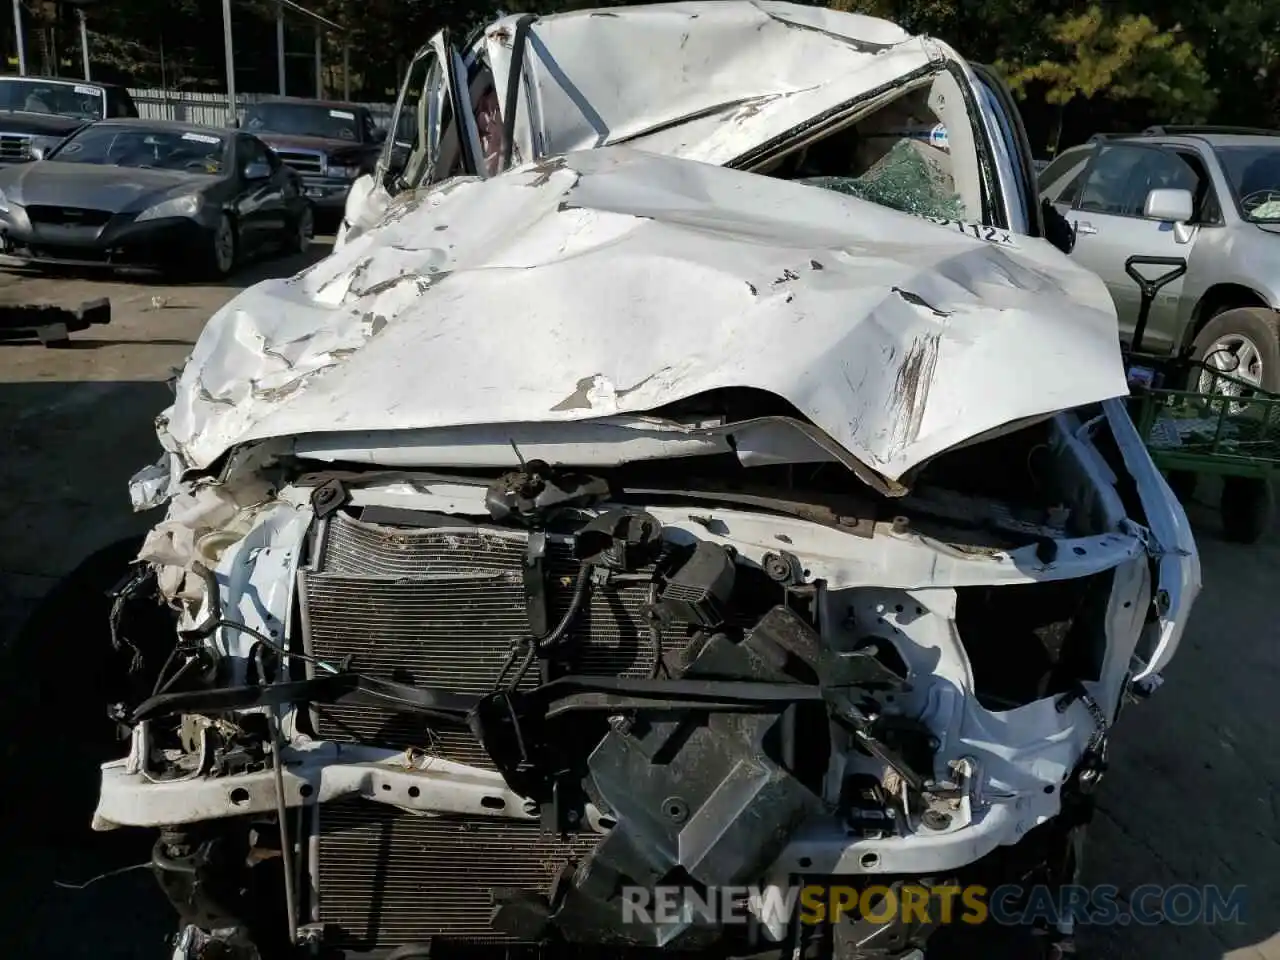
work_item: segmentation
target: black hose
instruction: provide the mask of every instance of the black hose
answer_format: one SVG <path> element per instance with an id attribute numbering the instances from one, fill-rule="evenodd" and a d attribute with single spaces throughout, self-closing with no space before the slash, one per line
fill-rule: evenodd
<path id="1" fill-rule="evenodd" d="M 648 607 L 648 634 L 654 657 L 654 661 L 649 673 L 649 679 L 657 679 L 660 674 L 665 671 L 666 666 L 663 659 L 663 653 L 662 636 L 656 615 L 653 611 L 658 598 L 657 583 L 651 583 L 649 588 Z"/>
<path id="2" fill-rule="evenodd" d="M 202 622 L 191 629 L 179 631 L 179 637 L 186 640 L 203 639 L 209 637 L 219 628 L 236 630 L 251 637 L 285 658 L 294 658 L 317 666 L 334 673 L 338 672 L 336 668 L 308 654 L 291 651 L 271 638 L 243 623 L 226 619 L 222 616 L 220 591 L 215 574 L 201 563 L 192 563 L 192 571 L 202 578 L 205 584 L 208 601 L 208 613 Z"/>
<path id="3" fill-rule="evenodd" d="M 166 674 L 181 648 L 181 644 L 175 643 L 171 649 L 158 674 L 152 692 L 152 696 L 156 696 L 160 693 Z M 182 675 L 180 670 L 178 676 Z"/>
<path id="4" fill-rule="evenodd" d="M 538 654 L 538 648 L 534 642 L 528 642 L 526 654 L 517 671 L 507 686 L 507 690 L 515 690 L 523 680 L 527 674 Z"/>
<path id="5" fill-rule="evenodd" d="M 217 629 L 222 618 L 220 591 L 215 574 L 201 563 L 196 562 L 192 564 L 192 571 L 202 578 L 205 584 L 208 608 L 208 612 L 203 622 L 188 630 L 178 632 L 183 638 L 202 639 L 211 635 Z"/>
<path id="6" fill-rule="evenodd" d="M 223 619 L 219 619 L 214 625 L 214 629 L 223 628 L 235 630 L 245 634 L 275 652 L 283 658 L 293 658 L 312 664 L 332 673 L 338 673 L 337 668 L 319 659 L 308 654 L 291 651 L 279 643 L 257 630 L 239 622 Z"/>
<path id="7" fill-rule="evenodd" d="M 168 872 L 194 874 L 196 870 L 194 861 L 190 858 L 175 858 L 170 856 L 165 849 L 166 843 L 163 836 L 155 841 L 152 850 L 152 863 L 157 868 Z"/>
<path id="8" fill-rule="evenodd" d="M 590 585 L 591 564 L 583 563 L 580 567 L 572 599 L 568 608 L 556 627 L 545 636 L 536 640 L 539 653 L 553 649 L 562 642 L 566 633 L 579 612 L 586 598 Z"/>
<path id="9" fill-rule="evenodd" d="M 515 690 L 527 674 L 535 659 L 561 645 L 572 623 L 580 612 L 590 588 L 591 563 L 582 563 L 580 567 L 569 607 L 554 628 L 542 637 L 524 637 L 513 646 L 505 661 L 494 684 L 494 691 L 502 688 L 508 673 L 514 663 L 521 644 L 525 644 L 526 650 L 524 658 L 512 679 L 505 684 L 508 690 Z"/>

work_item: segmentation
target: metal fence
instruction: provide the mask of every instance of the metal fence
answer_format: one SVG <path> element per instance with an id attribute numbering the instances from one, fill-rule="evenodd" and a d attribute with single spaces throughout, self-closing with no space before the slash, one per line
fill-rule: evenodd
<path id="1" fill-rule="evenodd" d="M 129 90 L 141 117 L 152 119 L 167 119 L 218 127 L 229 126 L 229 112 L 226 94 L 156 89 L 134 89 Z M 392 103 L 366 103 L 378 124 L 389 124 L 394 108 Z M 238 117 L 248 105 L 272 98 L 273 94 L 253 93 L 239 93 L 236 98 Z"/>

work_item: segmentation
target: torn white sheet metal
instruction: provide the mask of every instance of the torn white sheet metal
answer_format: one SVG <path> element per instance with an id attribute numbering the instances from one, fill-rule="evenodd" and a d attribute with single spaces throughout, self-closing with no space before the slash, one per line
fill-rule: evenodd
<path id="1" fill-rule="evenodd" d="M 789 3 L 718 0 L 576 11 L 537 18 L 529 27 L 521 105 L 514 131 L 519 156 L 528 158 L 626 142 L 638 148 L 721 164 L 728 163 L 803 123 L 942 60 L 962 61 L 950 47 L 929 38 L 912 36 L 894 23 L 866 16 Z M 485 31 L 485 52 L 500 90 L 506 90 L 519 16 L 499 20 Z"/>
<path id="2" fill-rule="evenodd" d="M 717 388 L 753 388 L 784 398 L 831 438 L 871 480 L 894 479 L 944 449 L 1014 421 L 1126 394 L 1114 310 L 1097 280 L 1041 240 L 989 243 L 951 228 L 821 189 L 623 148 L 605 148 L 514 171 L 491 180 L 457 182 L 293 279 L 264 281 L 240 294 L 209 320 L 180 379 L 163 441 L 192 468 L 206 468 L 230 448 L 257 439 L 321 434 L 578 421 L 641 413 Z"/>
<path id="3" fill-rule="evenodd" d="M 652 417 L 607 417 L 570 423 L 505 424 L 414 430 L 321 434 L 298 438 L 289 446 L 293 456 L 328 462 L 359 463 L 389 467 L 423 467 L 488 468 L 512 466 L 515 448 L 526 461 L 539 460 L 554 465 L 603 468 L 653 460 L 710 455 L 735 455 L 744 466 L 837 462 L 848 456 L 811 425 L 786 417 L 765 417 L 731 423 L 683 423 Z"/>
<path id="4" fill-rule="evenodd" d="M 982 101 L 981 87 L 967 63 L 949 45 L 928 37 L 913 36 L 886 20 L 801 4 L 716 0 L 574 11 L 546 16 L 514 15 L 494 21 L 466 54 L 500 93 L 499 108 L 512 133 L 514 163 L 620 143 L 639 149 L 718 164 L 752 168 L 784 145 L 788 147 L 902 94 L 915 79 L 951 70 L 955 119 L 947 138 L 973 144 L 967 112 L 995 143 L 1002 181 L 1013 183 L 1013 171 L 998 145 L 1004 135 L 987 109 L 964 105 L 965 89 Z M 345 246 L 348 226 L 360 233 L 380 221 L 387 210 L 407 202 L 414 190 L 400 191 L 394 199 L 375 177 L 367 174 L 353 185 L 334 247 Z M 505 100 L 518 69 L 515 101 Z M 431 42 L 444 50 L 444 35 L 439 33 Z M 486 81 L 474 80 L 473 98 Z M 445 127 L 427 135 L 447 138 Z"/>

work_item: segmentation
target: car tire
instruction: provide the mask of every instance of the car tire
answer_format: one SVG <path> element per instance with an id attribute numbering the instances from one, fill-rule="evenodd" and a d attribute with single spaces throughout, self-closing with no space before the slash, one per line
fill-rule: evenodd
<path id="1" fill-rule="evenodd" d="M 314 240 L 315 232 L 315 211 L 311 204 L 306 204 L 294 225 L 293 230 L 285 246 L 286 252 L 293 254 L 303 254 L 307 252 Z"/>
<path id="2" fill-rule="evenodd" d="M 1212 318 L 1196 337 L 1193 343 L 1192 359 L 1204 363 L 1211 354 L 1217 356 L 1223 350 L 1235 355 L 1240 367 L 1226 371 L 1234 376 L 1254 382 L 1264 391 L 1280 394 L 1280 314 L 1268 308 L 1256 307 L 1242 307 L 1225 311 Z M 1211 378 L 1198 369 L 1193 369 L 1187 387 L 1209 393 L 1212 389 Z"/>
<path id="3" fill-rule="evenodd" d="M 239 259 L 240 247 L 240 239 L 236 223 L 228 214 L 222 213 L 214 230 L 207 236 L 207 244 L 197 271 L 200 279 L 215 281 L 224 280 L 233 273 Z"/>
<path id="4" fill-rule="evenodd" d="M 1248 545 L 1256 544 L 1270 530 L 1274 515 L 1274 497 L 1270 480 L 1251 477 L 1223 477 L 1220 510 L 1224 538 L 1230 542 Z"/>

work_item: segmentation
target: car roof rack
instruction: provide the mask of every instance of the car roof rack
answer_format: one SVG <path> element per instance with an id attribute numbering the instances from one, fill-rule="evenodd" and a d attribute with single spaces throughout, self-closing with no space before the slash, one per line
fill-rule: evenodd
<path id="1" fill-rule="evenodd" d="M 1138 137 L 1147 134 L 1143 133 L 1126 132 L 1122 133 L 1111 132 L 1113 133 L 1096 133 L 1091 136 L 1087 142 L 1090 143 L 1099 142 L 1112 139 L 1118 139 Z"/>
<path id="2" fill-rule="evenodd" d="M 1226 125 L 1154 125 L 1146 128 L 1142 134 L 1152 136 L 1209 135 L 1280 136 L 1280 130 Z"/>

